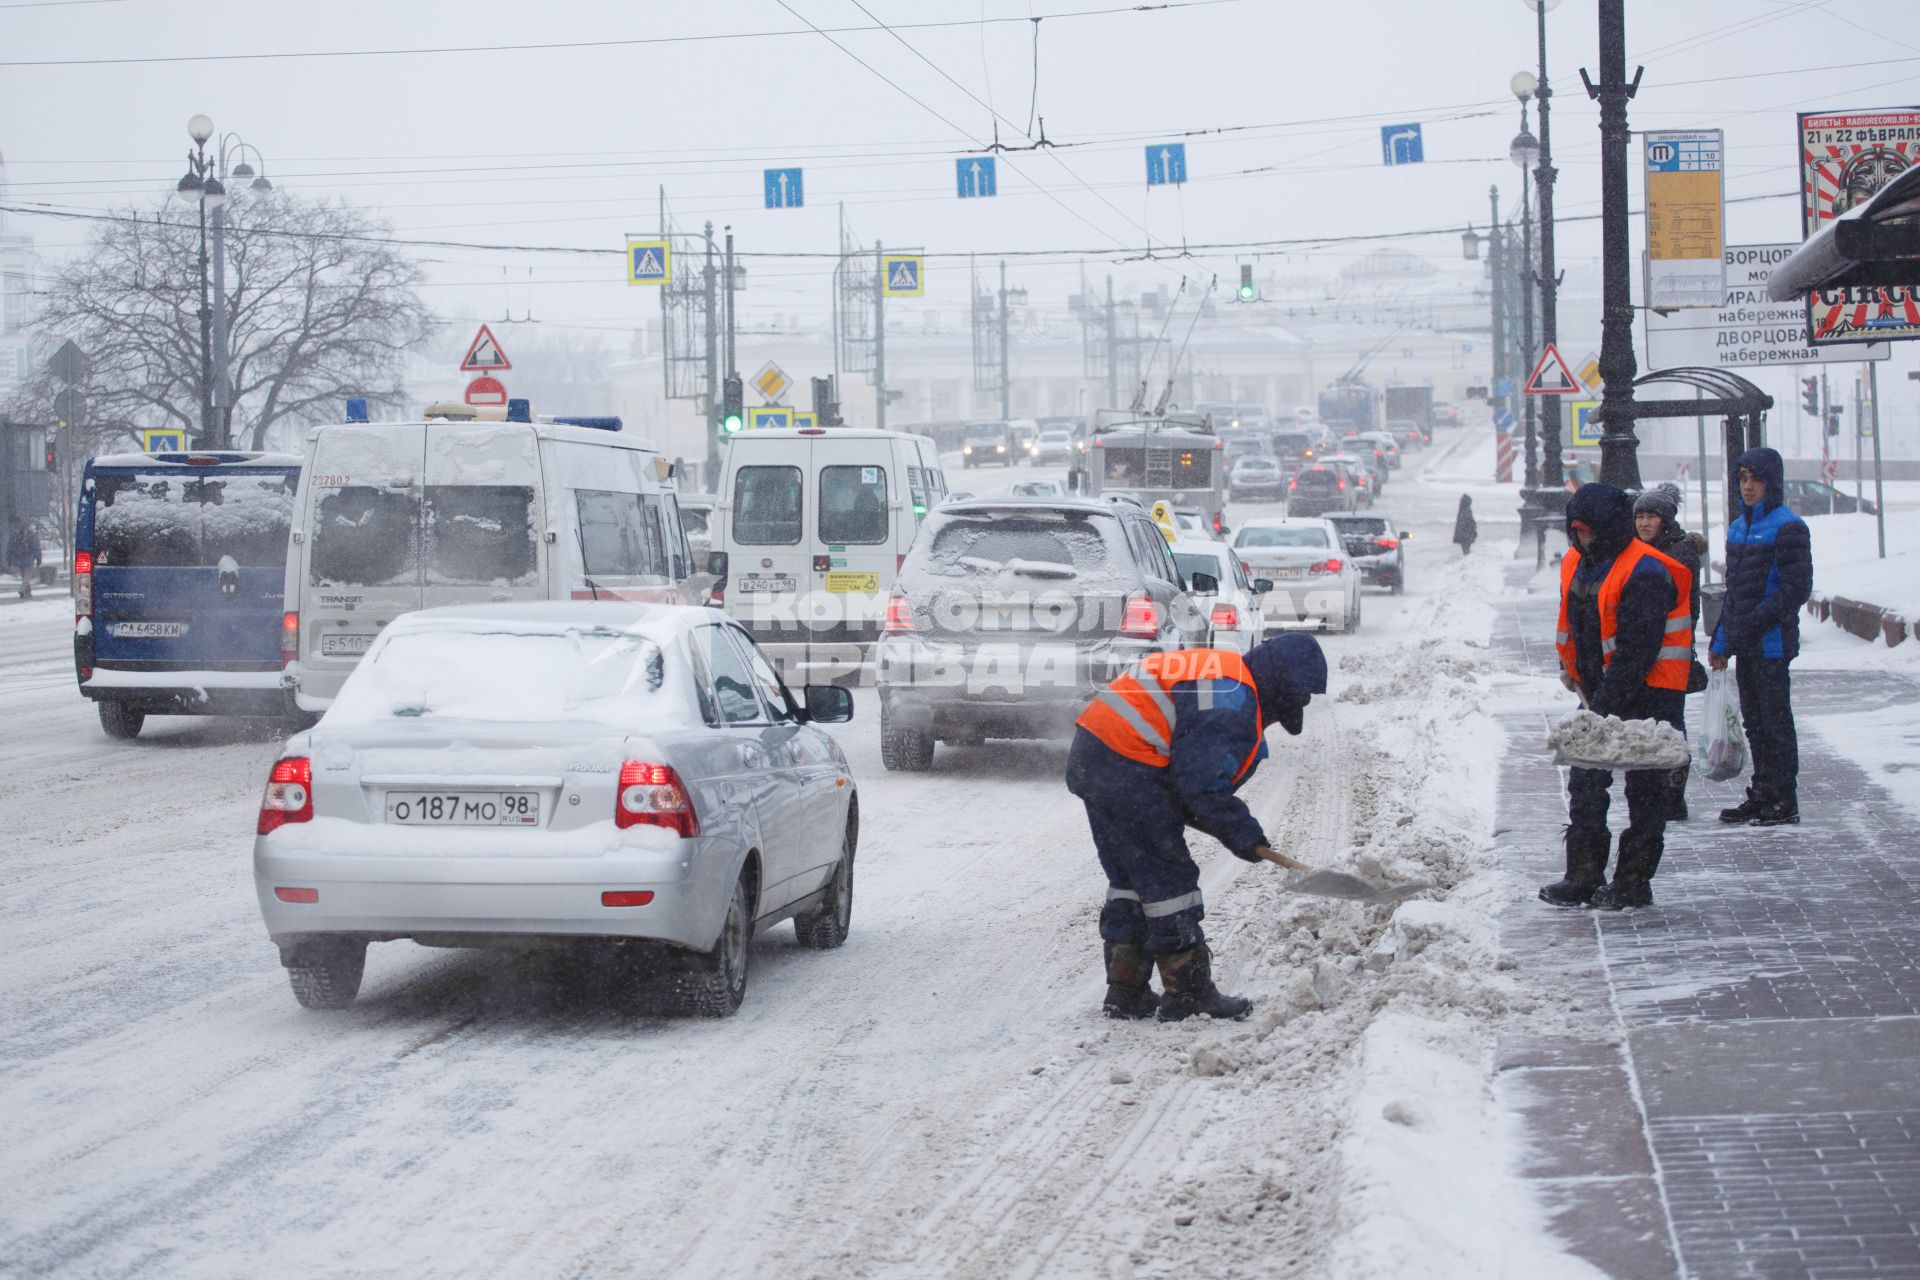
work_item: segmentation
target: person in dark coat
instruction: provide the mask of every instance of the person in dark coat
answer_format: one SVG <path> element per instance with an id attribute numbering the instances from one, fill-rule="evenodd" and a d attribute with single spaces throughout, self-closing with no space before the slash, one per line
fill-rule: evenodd
<path id="1" fill-rule="evenodd" d="M 1798 615 L 1813 589 L 1813 567 L 1809 527 L 1784 504 L 1784 463 L 1776 451 L 1764 447 L 1746 451 L 1736 464 L 1742 507 L 1727 533 L 1725 597 L 1710 648 L 1709 665 L 1721 671 L 1733 660 L 1743 722 L 1753 761 L 1752 778 L 1744 802 L 1720 813 L 1723 822 L 1765 826 L 1797 823 L 1797 734 L 1792 712 L 1789 665 L 1798 652 Z"/>
<path id="2" fill-rule="evenodd" d="M 6 565 L 20 576 L 19 595 L 23 600 L 31 597 L 33 575 L 42 561 L 43 552 L 37 531 L 29 520 L 15 520 L 10 530 L 6 550 Z"/>
<path id="3" fill-rule="evenodd" d="M 1685 572 L 1661 553 L 1641 549 L 1635 538 L 1632 498 L 1620 488 L 1599 482 L 1584 485 L 1570 497 L 1565 519 L 1570 547 L 1563 565 L 1562 633 L 1557 640 L 1566 679 L 1581 693 L 1586 707 L 1598 715 L 1657 720 L 1681 727 L 1692 636 L 1679 577 Z M 1612 773 L 1576 767 L 1570 771 L 1565 877 L 1540 889 L 1539 897 L 1551 904 L 1615 910 L 1652 905 L 1650 882 L 1663 856 L 1670 770 L 1627 770 L 1625 790 L 1629 814 L 1611 884 L 1604 880 L 1612 842 L 1607 820 Z M 1684 658 L 1669 653 L 1676 621 L 1687 642 Z"/>
<path id="4" fill-rule="evenodd" d="M 1083 801 L 1109 890 L 1100 918 L 1108 984 L 1103 1008 L 1109 1017 L 1178 1020 L 1201 1013 L 1220 1018 L 1244 1018 L 1252 1002 L 1222 993 L 1213 984 L 1210 953 L 1201 927 L 1204 911 L 1197 867 L 1186 843 L 1184 829 L 1190 826 L 1218 839 L 1237 857 L 1299 870 L 1304 865 L 1272 849 L 1261 825 L 1236 794 L 1267 754 L 1263 731 L 1275 722 L 1297 736 L 1307 704 L 1327 687 L 1327 662 L 1312 636 L 1289 633 L 1266 641 L 1245 655 L 1212 648 L 1152 654 L 1101 692 L 1081 715 L 1069 755 L 1066 784 Z M 1157 999 L 1149 984 L 1156 964 L 1166 993 Z"/>
<path id="5" fill-rule="evenodd" d="M 1477 523 L 1473 514 L 1470 495 L 1463 494 L 1460 499 L 1452 540 L 1461 547 L 1463 555 L 1469 554 L 1472 546 L 1477 538 Z"/>
<path id="6" fill-rule="evenodd" d="M 1703 535 L 1685 530 L 1677 521 L 1683 497 L 1678 485 L 1666 482 L 1644 491 L 1634 501 L 1634 517 L 1637 536 L 1680 563 L 1692 577 L 1689 605 L 1690 614 L 1696 627 L 1700 616 L 1700 574 L 1703 556 L 1709 546 Z M 1668 821 L 1687 821 L 1689 816 L 1686 800 L 1686 791 L 1690 775 L 1690 763 L 1677 767 L 1671 774 L 1671 804 Z M 1703 680 L 1689 681 L 1689 692 L 1705 686 Z"/>

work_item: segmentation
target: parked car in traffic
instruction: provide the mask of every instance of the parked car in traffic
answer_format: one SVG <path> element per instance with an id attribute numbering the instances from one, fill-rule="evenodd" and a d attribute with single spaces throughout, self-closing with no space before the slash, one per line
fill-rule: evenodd
<path id="1" fill-rule="evenodd" d="M 1358 628 L 1361 617 L 1360 575 L 1345 552 L 1339 533 L 1328 519 L 1289 516 L 1248 520 L 1236 534 L 1232 545 L 1248 574 L 1269 579 L 1274 588 L 1263 596 L 1263 611 L 1269 628 L 1302 625 L 1351 632 Z"/>
<path id="2" fill-rule="evenodd" d="M 1431 427 L 1409 419 L 1390 419 L 1385 425 L 1384 433 L 1393 440 L 1408 447 L 1423 447 L 1431 442 Z"/>
<path id="3" fill-rule="evenodd" d="M 302 1006 L 339 1009 L 355 999 L 369 942 L 408 939 L 427 946 L 611 949 L 658 973 L 682 1011 L 715 1017 L 733 1013 L 746 993 L 753 933 L 791 918 L 802 947 L 838 948 L 850 929 L 859 800 L 843 751 L 819 725 L 851 718 L 852 693 L 823 685 L 794 698 L 739 624 L 712 609 L 668 605 L 556 602 L 457 606 L 410 613 L 387 625 L 348 677 L 315 727 L 290 739 L 271 768 L 258 819 L 253 865 L 259 908 Z"/>
<path id="4" fill-rule="evenodd" d="M 1345 451 L 1325 455 L 1316 460 L 1341 470 L 1346 474 L 1356 494 L 1354 508 L 1369 507 L 1375 502 L 1385 481 L 1386 468 L 1383 460 L 1367 455 Z"/>
<path id="5" fill-rule="evenodd" d="M 1799 515 L 1864 513 L 1871 514 L 1876 512 L 1875 503 L 1863 498 L 1856 500 L 1853 495 L 1822 481 L 1786 479 L 1783 486 L 1787 504 Z"/>
<path id="6" fill-rule="evenodd" d="M 1389 516 L 1376 514 L 1331 513 L 1326 518 L 1338 531 L 1347 556 L 1360 572 L 1363 583 L 1388 587 L 1395 594 L 1401 594 L 1405 588 L 1404 542 L 1410 537 L 1409 533 L 1400 529 Z"/>
<path id="7" fill-rule="evenodd" d="M 1095 692 L 1151 651 L 1204 644 L 1208 619 L 1191 606 L 1184 580 L 1164 534 L 1138 502 L 1100 499 L 980 499 L 941 506 L 907 555 L 886 611 L 885 634 L 876 649 L 876 678 L 881 707 L 882 760 L 890 770 L 922 771 L 932 766 L 937 742 L 975 745 L 989 738 L 1070 737 L 1074 721 Z"/>
<path id="8" fill-rule="evenodd" d="M 1384 431 L 1363 433 L 1349 441 L 1349 449 L 1364 454 L 1369 452 L 1383 463 L 1388 471 L 1399 469 L 1403 463 L 1400 447 L 1393 435 Z"/>
<path id="9" fill-rule="evenodd" d="M 1319 516 L 1329 512 L 1358 510 L 1360 491 L 1357 473 L 1345 462 L 1328 457 L 1304 464 L 1290 479 L 1286 497 L 1288 513 L 1301 516 Z M 1358 459 L 1349 459 L 1356 464 Z"/>
<path id="10" fill-rule="evenodd" d="M 1049 428 L 1039 432 L 1036 442 L 1036 460 L 1043 465 L 1070 464 L 1076 455 L 1074 433 L 1068 428 Z"/>
<path id="11" fill-rule="evenodd" d="M 1039 429 L 1037 423 L 1029 419 L 1011 421 L 1007 426 L 1007 437 L 1009 445 L 1009 456 L 1015 464 L 1032 464 L 1038 462 L 1038 447 Z"/>
<path id="12" fill-rule="evenodd" d="M 1209 647 L 1233 649 L 1245 653 L 1266 638 L 1266 626 L 1260 600 L 1275 584 L 1264 578 L 1251 580 L 1235 549 L 1219 541 L 1182 538 L 1172 545 L 1176 565 L 1189 583 L 1211 577 L 1218 585 L 1212 594 L 1193 592 L 1193 604 L 1207 615 Z"/>
<path id="13" fill-rule="evenodd" d="M 1286 489 L 1286 474 L 1280 462 L 1270 457 L 1254 455 L 1242 457 L 1234 462 L 1229 472 L 1228 489 L 1230 498 L 1238 501 L 1261 500 L 1273 501 L 1284 498 Z"/>

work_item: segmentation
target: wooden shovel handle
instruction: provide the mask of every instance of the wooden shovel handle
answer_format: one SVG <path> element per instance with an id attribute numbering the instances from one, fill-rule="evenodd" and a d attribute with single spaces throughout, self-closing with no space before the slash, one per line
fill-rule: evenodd
<path id="1" fill-rule="evenodd" d="M 1309 870 L 1308 865 L 1298 861 L 1263 844 L 1255 846 L 1254 853 L 1262 859 L 1289 870 L 1300 871 Z"/>

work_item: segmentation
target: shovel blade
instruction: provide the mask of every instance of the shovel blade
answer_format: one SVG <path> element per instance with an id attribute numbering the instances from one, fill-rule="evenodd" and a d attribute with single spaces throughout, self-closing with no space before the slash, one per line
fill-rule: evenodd
<path id="1" fill-rule="evenodd" d="M 1396 902 L 1428 889 L 1431 885 L 1425 882 L 1410 882 L 1396 885 L 1380 886 L 1352 873 L 1328 869 L 1315 869 L 1297 874 L 1284 882 L 1283 888 L 1290 892 L 1347 900 L 1381 904 Z"/>

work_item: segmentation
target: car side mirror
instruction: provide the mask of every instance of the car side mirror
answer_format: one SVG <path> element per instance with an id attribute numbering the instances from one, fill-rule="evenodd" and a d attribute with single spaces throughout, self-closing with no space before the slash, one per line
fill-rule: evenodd
<path id="1" fill-rule="evenodd" d="M 805 686 L 806 718 L 811 723 L 843 723 L 852 720 L 854 711 L 854 702 L 852 690 L 833 685 Z"/>
<path id="2" fill-rule="evenodd" d="M 1411 540 L 1411 533 L 1407 531 L 1401 531 L 1398 535 L 1401 541 Z"/>
<path id="3" fill-rule="evenodd" d="M 1213 595 L 1218 593 L 1219 585 L 1217 577 L 1203 572 L 1196 572 L 1191 575 L 1190 584 L 1190 591 L 1197 595 Z"/>
<path id="4" fill-rule="evenodd" d="M 708 552 L 706 570 L 718 579 L 725 580 L 727 576 L 729 557 L 728 553 L 720 551 Z"/>
<path id="5" fill-rule="evenodd" d="M 1266 578 L 1255 578 L 1252 583 L 1253 592 L 1258 595 L 1268 594 L 1274 590 L 1275 585 L 1272 579 Z"/>

